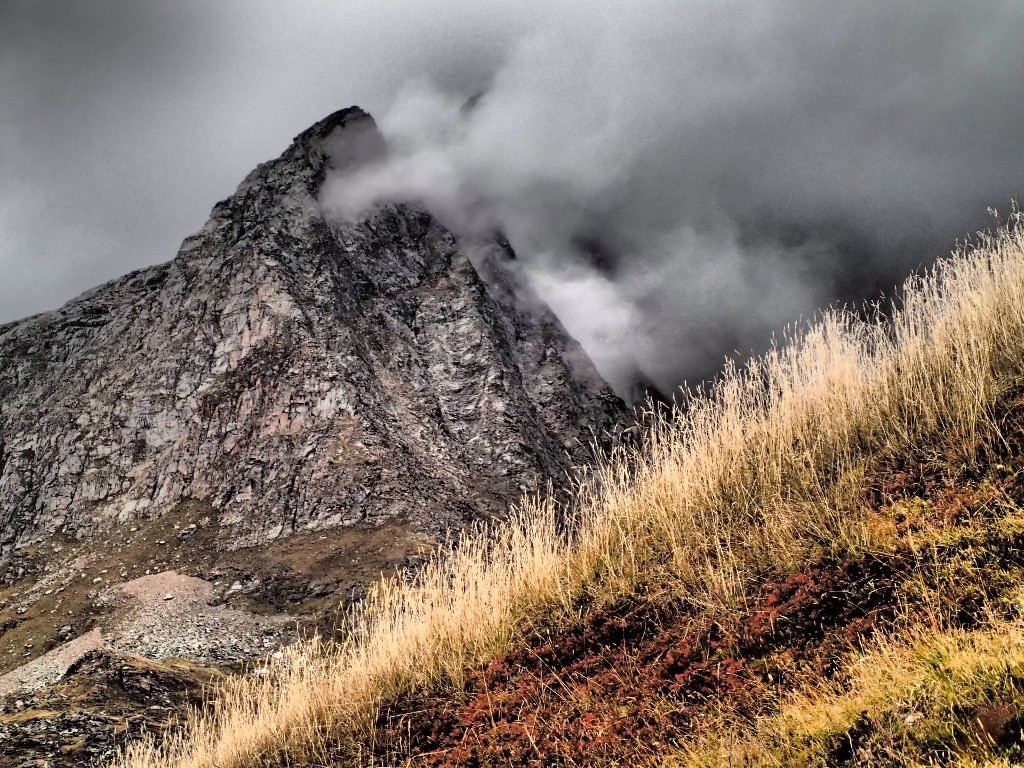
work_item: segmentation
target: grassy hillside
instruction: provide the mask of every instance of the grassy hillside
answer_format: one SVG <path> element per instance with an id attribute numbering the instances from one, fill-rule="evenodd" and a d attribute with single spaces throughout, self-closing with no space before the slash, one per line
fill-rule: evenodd
<path id="1" fill-rule="evenodd" d="M 469 533 L 411 580 L 382 580 L 348 622 L 344 643 L 305 642 L 288 651 L 268 675 L 239 678 L 226 687 L 218 706 L 193 714 L 177 736 L 128 749 L 120 768 L 418 764 L 441 765 L 919 765 L 957 761 L 963 765 L 1005 765 L 1019 756 L 1024 674 L 1024 509 L 1024 230 L 1017 214 L 1007 225 L 905 284 L 898 306 L 869 322 L 847 312 L 831 312 L 742 368 L 729 368 L 714 386 L 685 402 L 673 417 L 653 416 L 641 445 L 620 450 L 580 479 L 574 500 L 563 510 L 543 499 L 526 502 L 507 525 Z"/>

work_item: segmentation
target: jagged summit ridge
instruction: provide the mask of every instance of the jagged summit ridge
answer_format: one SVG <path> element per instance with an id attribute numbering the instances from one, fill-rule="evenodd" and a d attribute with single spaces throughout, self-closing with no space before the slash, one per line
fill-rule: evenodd
<path id="1" fill-rule="evenodd" d="M 140 270 L 83 295 L 60 309 L 0 328 L 0 559 L 19 545 L 57 534 L 81 538 L 133 520 L 160 515 L 183 503 L 205 506 L 225 549 L 272 540 L 290 532 L 400 517 L 434 533 L 474 517 L 498 512 L 512 499 L 583 458 L 590 433 L 611 429 L 622 420 L 622 404 L 604 387 L 583 354 L 549 313 L 526 314 L 518 307 L 509 282 L 501 280 L 503 251 L 497 244 L 485 258 L 492 285 L 485 284 L 454 236 L 425 211 L 398 203 L 380 206 L 360 221 L 341 224 L 324 219 L 316 198 L 326 172 L 386 151 L 370 115 L 356 107 L 336 112 L 300 134 L 280 157 L 255 169 L 168 264 Z"/>

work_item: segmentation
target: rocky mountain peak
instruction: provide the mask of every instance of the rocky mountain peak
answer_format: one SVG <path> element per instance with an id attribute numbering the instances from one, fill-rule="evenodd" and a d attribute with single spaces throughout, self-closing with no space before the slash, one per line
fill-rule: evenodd
<path id="1" fill-rule="evenodd" d="M 382 574 L 416 563 L 431 545 L 474 520 L 501 515 L 523 493 L 561 482 L 574 463 L 588 461 L 590 440 L 624 424 L 625 410 L 551 312 L 516 283 L 507 241 L 462 243 L 427 211 L 399 202 L 377 206 L 357 221 L 334 221 L 324 215 L 317 197 L 327 174 L 379 156 L 386 147 L 369 114 L 353 108 L 334 113 L 299 135 L 280 157 L 254 169 L 167 264 L 137 271 L 92 290 L 56 310 L 0 327 L 0 709 L 37 688 L 44 699 L 91 664 L 123 670 L 147 658 L 183 658 L 204 666 L 251 661 L 294 639 L 296 624 L 331 633 L 339 608 Z M 20 725 L 2 738 L 30 753 L 49 751 L 39 727 L 65 734 L 68 722 Z M 107 715 L 83 725 L 83 749 L 109 755 L 117 736 Z M 85 764 L 76 751 L 68 764 Z"/>
<path id="2" fill-rule="evenodd" d="M 257 167 L 240 185 L 239 191 L 256 188 L 270 195 L 282 193 L 290 187 L 305 186 L 307 192 L 316 195 L 328 169 L 342 170 L 352 165 L 377 159 L 385 153 L 386 145 L 371 115 L 358 107 L 354 106 L 333 113 L 300 133 L 280 157 Z"/>
<path id="3" fill-rule="evenodd" d="M 386 147 L 369 114 L 355 107 L 333 113 L 300 134 L 279 158 L 255 168 L 168 264 L 140 270 L 86 293 L 58 310 L 0 327 L 0 570 L 58 542 L 70 552 L 158 522 L 202 532 L 208 554 L 268 547 L 289 537 L 361 526 L 397 525 L 421 543 L 474 519 L 502 513 L 509 503 L 587 459 L 590 439 L 624 423 L 624 405 L 604 385 L 584 354 L 548 310 L 523 292 L 506 269 L 511 250 L 507 243 L 474 244 L 475 269 L 462 243 L 426 211 L 401 203 L 381 205 L 357 222 L 333 222 L 323 216 L 316 197 L 327 171 L 377 157 Z M 189 561 L 172 541 L 163 562 L 185 567 Z M 209 554 L 189 572 L 215 567 L 216 555 Z"/>
<path id="4" fill-rule="evenodd" d="M 375 122 L 370 114 L 357 105 L 336 110 L 300 133 L 293 141 L 293 147 L 309 147 L 312 143 L 324 140 L 332 134 L 336 129 L 349 127 L 362 124 L 376 132 L 376 126 Z"/>

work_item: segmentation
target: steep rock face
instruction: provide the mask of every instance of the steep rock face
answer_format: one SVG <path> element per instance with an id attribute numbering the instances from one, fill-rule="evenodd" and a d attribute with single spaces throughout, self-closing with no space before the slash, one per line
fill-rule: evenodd
<path id="1" fill-rule="evenodd" d="M 136 272 L 89 292 L 58 310 L 0 327 L 0 565 L 17 546 L 56 535 L 80 538 L 162 514 L 180 503 L 206 505 L 218 522 L 218 547 L 230 549 L 269 541 L 290 533 L 402 516 L 427 533 L 500 511 L 509 501 L 585 457 L 590 435 L 623 423 L 623 405 L 603 384 L 579 348 L 548 312 L 522 312 L 504 266 L 509 250 L 490 243 L 478 260 L 490 277 L 485 283 L 454 236 L 424 211 L 398 204 L 382 206 L 360 222 L 329 223 L 318 207 L 317 194 L 327 170 L 384 150 L 370 116 L 354 108 L 335 113 L 300 135 L 280 158 L 255 169 L 168 264 Z"/>

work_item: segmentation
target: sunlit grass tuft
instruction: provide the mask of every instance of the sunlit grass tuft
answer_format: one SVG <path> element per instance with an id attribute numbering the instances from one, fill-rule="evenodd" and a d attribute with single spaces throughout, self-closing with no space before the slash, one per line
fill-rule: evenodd
<path id="1" fill-rule="evenodd" d="M 850 664 L 842 684 L 815 683 L 785 701 L 779 711 L 753 724 L 729 722 L 727 718 L 704 731 L 706 736 L 663 763 L 666 768 L 709 768 L 725 765 L 755 768 L 772 766 L 885 765 L 917 766 L 927 764 L 998 765 L 1008 757 L 992 753 L 1016 748 L 1018 759 L 1024 756 L 1017 729 L 1024 710 L 1024 625 L 1019 621 L 995 621 L 975 631 L 928 629 L 876 641 L 871 650 Z"/>

